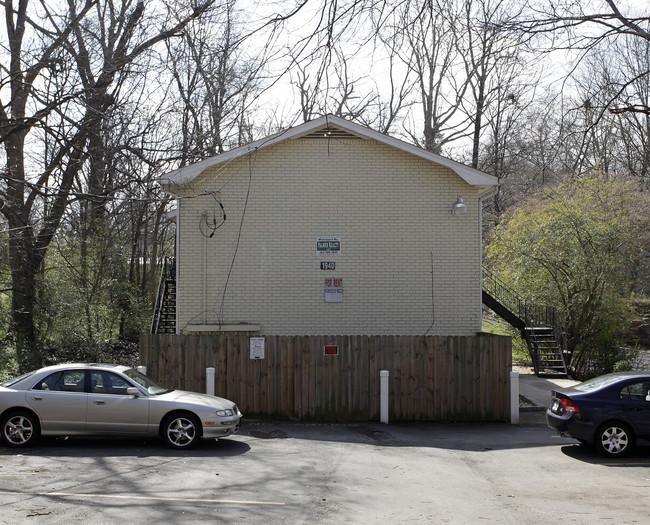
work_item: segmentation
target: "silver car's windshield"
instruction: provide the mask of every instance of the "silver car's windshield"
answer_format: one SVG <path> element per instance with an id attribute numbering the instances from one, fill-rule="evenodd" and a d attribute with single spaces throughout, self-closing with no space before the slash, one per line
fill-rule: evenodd
<path id="1" fill-rule="evenodd" d="M 0 384 L 1 387 L 10 387 L 15 384 L 32 375 L 35 372 L 31 372 L 27 373 L 15 378 L 9 380 Z"/>
<path id="2" fill-rule="evenodd" d="M 158 395 L 166 393 L 172 390 L 165 388 L 146 376 L 142 374 L 136 370 L 132 369 L 129 369 L 124 372 L 124 374 L 147 390 L 149 394 Z"/>

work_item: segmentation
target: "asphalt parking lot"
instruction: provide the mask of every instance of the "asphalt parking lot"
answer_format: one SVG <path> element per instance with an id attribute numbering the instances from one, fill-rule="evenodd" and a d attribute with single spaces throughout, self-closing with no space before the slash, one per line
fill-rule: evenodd
<path id="1" fill-rule="evenodd" d="M 554 435 L 544 424 L 542 412 L 524 413 L 518 426 L 501 423 L 417 423 L 384 425 L 377 423 L 334 425 L 281 422 L 247 421 L 238 435 L 215 442 L 203 442 L 196 450 L 179 452 L 165 448 L 159 441 L 67 439 L 46 439 L 37 447 L 22 451 L 0 448 L 0 522 L 9 524 L 132 523 L 385 523 L 475 523 L 479 521 L 499 523 L 646 523 L 650 514 L 650 451 L 642 450 L 630 457 L 613 461 L 600 458 L 589 449 Z"/>

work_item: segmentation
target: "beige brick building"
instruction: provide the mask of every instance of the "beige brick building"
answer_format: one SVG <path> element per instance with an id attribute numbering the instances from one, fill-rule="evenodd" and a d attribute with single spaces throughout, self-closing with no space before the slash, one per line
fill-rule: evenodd
<path id="1" fill-rule="evenodd" d="M 177 234 L 177 333 L 210 332 L 247 332 L 253 335 L 472 335 L 481 330 L 481 201 L 497 184 L 496 178 L 340 118 L 327 116 L 173 172 L 159 181 L 166 192 L 178 197 Z M 460 194 L 466 206 L 464 214 L 453 208 Z"/>

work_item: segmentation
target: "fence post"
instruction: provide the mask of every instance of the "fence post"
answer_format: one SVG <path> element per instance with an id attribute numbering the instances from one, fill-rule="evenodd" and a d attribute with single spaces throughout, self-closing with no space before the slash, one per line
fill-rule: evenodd
<path id="1" fill-rule="evenodd" d="M 136 370 L 142 374 L 145 375 L 147 374 L 147 367 L 143 365 L 137 367 Z"/>
<path id="2" fill-rule="evenodd" d="M 206 392 L 208 395 L 215 396 L 215 367 L 206 367 Z"/>
<path id="3" fill-rule="evenodd" d="M 389 424 L 389 371 L 383 369 L 380 373 L 380 420 L 382 423 Z"/>
<path id="4" fill-rule="evenodd" d="M 510 390 L 511 412 L 511 424 L 519 424 L 519 373 L 515 371 L 510 371 Z"/>

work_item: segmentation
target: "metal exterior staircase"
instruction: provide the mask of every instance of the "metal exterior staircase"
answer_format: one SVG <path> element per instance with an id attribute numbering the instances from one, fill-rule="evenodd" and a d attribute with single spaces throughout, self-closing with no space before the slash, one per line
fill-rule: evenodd
<path id="1" fill-rule="evenodd" d="M 176 267 L 175 258 L 169 257 L 164 259 L 152 322 L 151 329 L 151 334 L 162 334 L 167 333 L 172 334 L 176 333 Z"/>
<path id="2" fill-rule="evenodd" d="M 536 357 L 537 364 L 536 373 L 540 370 L 550 371 L 552 373 L 568 376 L 568 372 L 564 357 L 564 353 L 552 328 L 542 327 L 535 328 L 525 327 L 526 339 L 529 349 Z"/>
<path id="3" fill-rule="evenodd" d="M 550 375 L 564 377 L 569 377 L 569 359 L 570 355 L 566 350 L 566 344 L 560 320 L 556 308 L 551 306 L 530 305 L 515 292 L 484 268 L 483 273 L 483 303 L 519 331 L 522 337 L 526 342 L 536 375 Z"/>

